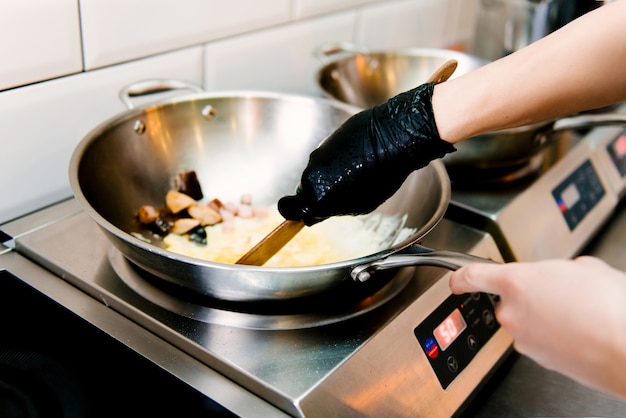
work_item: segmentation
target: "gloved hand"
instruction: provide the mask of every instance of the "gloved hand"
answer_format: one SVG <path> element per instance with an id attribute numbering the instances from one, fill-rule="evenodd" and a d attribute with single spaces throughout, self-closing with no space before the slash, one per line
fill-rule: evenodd
<path id="1" fill-rule="evenodd" d="M 311 153 L 308 164 L 303 173 L 295 195 L 282 197 L 278 203 L 278 210 L 288 220 L 302 220 L 309 226 L 332 216 L 365 214 L 371 212 L 396 192 L 405 180 L 414 170 L 424 167 L 431 161 L 455 150 L 454 146 L 440 139 L 434 118 L 431 101 L 435 83 L 427 83 L 407 92 L 402 93 L 384 103 L 363 111 L 353 116 L 322 142 L 320 146 Z"/>

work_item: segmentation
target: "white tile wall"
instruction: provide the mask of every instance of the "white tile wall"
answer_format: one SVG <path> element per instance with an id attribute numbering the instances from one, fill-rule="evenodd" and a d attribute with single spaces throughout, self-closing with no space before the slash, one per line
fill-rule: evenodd
<path id="1" fill-rule="evenodd" d="M 476 19 L 478 15 L 481 0 L 448 0 L 446 19 L 444 21 L 444 38 L 442 44 L 444 46 L 452 46 L 461 47 L 468 51 L 471 50 L 475 33 Z"/>
<path id="2" fill-rule="evenodd" d="M 290 0 L 141 0 L 80 0 L 85 62 L 86 69 L 91 69 L 213 40 L 240 33 L 288 22 L 290 18 L 291 10 Z"/>
<path id="3" fill-rule="evenodd" d="M 442 44 L 447 38 L 445 34 L 446 7 L 441 7 L 442 0 L 405 0 L 391 3 L 379 3 L 362 9 L 356 34 L 357 43 L 375 50 L 392 48 L 433 47 L 445 46 Z"/>
<path id="4" fill-rule="evenodd" d="M 445 46 L 465 42 L 473 30 L 472 12 L 479 0 L 232 0 L 227 2 L 210 0 L 6 0 L 0 11 L 0 157 L 0 223 L 71 195 L 67 174 L 69 158 L 77 142 L 91 129 L 108 118 L 125 110 L 117 96 L 123 85 L 148 78 L 178 78 L 205 85 L 208 90 L 268 90 L 320 96 L 313 77 L 321 63 L 314 58 L 312 50 L 328 42 L 349 41 L 385 49 L 416 45 Z"/>
<path id="5" fill-rule="evenodd" d="M 257 32 L 205 45 L 204 85 L 207 90 L 231 90 L 236 89 L 269 90 L 282 92 L 320 95 L 315 82 L 315 72 L 321 64 L 313 55 L 314 49 L 326 42 L 341 40 L 351 40 L 356 22 L 356 12 L 348 11 Z"/>
<path id="6" fill-rule="evenodd" d="M 196 47 L 100 70 L 76 75 L 5 92 L 0 95 L 0 139 L 2 143 L 0 189 L 3 197 L 0 201 L 0 222 L 10 219 L 71 195 L 68 179 L 68 166 L 71 153 L 78 142 L 92 129 L 109 118 L 127 110 L 117 96 L 121 88 L 135 81 L 158 77 L 172 77 L 201 84 L 201 47 Z"/>
<path id="7" fill-rule="evenodd" d="M 0 90 L 82 71 L 82 63 L 78 6 L 76 0 L 56 0 L 52 2 L 48 0 L 7 0 L 0 7 Z"/>
<path id="8" fill-rule="evenodd" d="M 378 0 L 345 0 L 341 1 L 333 0 L 294 0 L 293 6 L 294 16 L 295 19 L 301 19 L 328 13 L 335 12 L 375 2 Z"/>

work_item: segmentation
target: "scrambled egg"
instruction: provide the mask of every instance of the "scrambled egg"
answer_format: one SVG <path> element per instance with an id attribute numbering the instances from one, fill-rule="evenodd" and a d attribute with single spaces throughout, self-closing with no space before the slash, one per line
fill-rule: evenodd
<path id="1" fill-rule="evenodd" d="M 404 220 L 393 217 L 385 217 L 378 215 L 367 215 L 363 216 L 346 216 L 330 218 L 313 226 L 304 228 L 263 266 L 280 267 L 309 266 L 325 264 L 357 258 L 375 253 L 409 237 L 416 230 L 402 227 Z M 271 211 L 266 218 L 246 218 L 236 217 L 234 226 L 226 227 L 221 223 L 205 228 L 207 233 L 207 242 L 205 246 L 191 242 L 186 236 L 174 234 L 167 235 L 164 240 L 167 249 L 175 253 L 217 262 L 233 264 L 242 256 L 284 220 L 277 211 Z"/>

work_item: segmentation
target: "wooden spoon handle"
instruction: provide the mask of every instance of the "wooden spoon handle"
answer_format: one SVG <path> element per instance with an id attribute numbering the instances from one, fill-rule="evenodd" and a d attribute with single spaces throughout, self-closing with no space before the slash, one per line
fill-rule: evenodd
<path id="1" fill-rule="evenodd" d="M 448 80 L 455 71 L 458 65 L 458 61 L 454 59 L 450 59 L 440 66 L 426 81 L 426 83 L 432 82 L 438 84 Z"/>
<path id="2" fill-rule="evenodd" d="M 238 260 L 235 264 L 254 265 L 260 266 L 264 264 L 296 235 L 305 225 L 303 221 L 297 221 L 285 220 Z"/>

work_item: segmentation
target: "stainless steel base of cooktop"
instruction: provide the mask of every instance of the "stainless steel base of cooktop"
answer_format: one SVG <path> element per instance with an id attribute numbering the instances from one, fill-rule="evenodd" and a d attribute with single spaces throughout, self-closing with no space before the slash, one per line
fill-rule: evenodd
<path id="1" fill-rule="evenodd" d="M 438 381 L 413 331 L 448 297 L 447 271 L 432 266 L 401 270 L 397 277 L 374 294 L 371 301 L 351 300 L 317 301 L 320 306 L 298 307 L 294 314 L 288 307 L 242 313 L 230 306 L 208 306 L 177 297 L 156 285 L 142 283 L 142 274 L 128 264 L 111 246 L 96 224 L 71 199 L 0 227 L 5 236 L 4 245 L 14 249 L 3 257 L 0 251 L 0 267 L 26 281 L 35 276 L 27 267 L 29 263 L 47 269 L 59 278 L 59 286 L 69 283 L 99 302 L 97 326 L 221 404 L 237 404 L 224 395 L 236 387 L 260 399 L 264 407 L 255 409 L 257 416 L 287 414 L 295 416 L 389 416 L 408 415 L 449 416 L 460 410 L 511 350 L 512 339 L 502 328 L 497 331 L 445 390 Z M 444 219 L 421 243 L 427 247 L 467 252 L 496 260 L 502 260 L 496 245 L 488 234 Z M 144 344 L 124 335 L 125 329 L 113 326 L 121 315 L 158 337 L 159 343 Z M 44 293 L 57 294 L 53 281 L 42 286 Z M 76 313 L 86 318 L 93 316 L 91 309 L 83 308 Z M 196 368 L 180 367 L 191 358 L 198 361 Z M 216 384 L 215 372 L 227 378 Z M 111 316 L 110 321 L 102 315 L 102 305 Z"/>
<path id="2" fill-rule="evenodd" d="M 527 176 L 505 182 L 491 182 L 471 181 L 471 176 L 467 175 L 465 184 L 453 184 L 451 202 L 446 216 L 450 219 L 488 232 L 495 240 L 506 261 L 532 261 L 550 258 L 570 258 L 578 254 L 612 215 L 620 199 L 626 192 L 626 178 L 618 169 L 619 163 L 610 155 L 617 139 L 625 133 L 623 127 L 602 127 L 583 133 L 569 132 L 540 152 L 536 157 L 541 157 L 537 170 Z"/>

